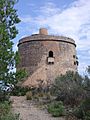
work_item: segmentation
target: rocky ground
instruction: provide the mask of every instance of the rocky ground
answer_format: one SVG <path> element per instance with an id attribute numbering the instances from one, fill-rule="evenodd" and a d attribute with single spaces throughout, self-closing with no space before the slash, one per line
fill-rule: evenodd
<path id="1" fill-rule="evenodd" d="M 50 115 L 46 110 L 41 109 L 35 105 L 32 101 L 27 101 L 25 96 L 19 96 L 21 97 L 13 96 L 11 97 L 12 105 L 12 110 L 13 112 L 18 114 L 19 112 L 20 114 L 20 120 L 65 120 L 65 119 L 61 117 L 55 118 Z"/>

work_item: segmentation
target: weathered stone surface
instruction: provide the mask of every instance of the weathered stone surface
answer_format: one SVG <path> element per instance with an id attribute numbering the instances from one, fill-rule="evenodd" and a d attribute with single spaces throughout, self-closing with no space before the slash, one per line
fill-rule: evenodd
<path id="1" fill-rule="evenodd" d="M 23 86 L 33 86 L 38 84 L 37 80 L 43 80 L 43 84 L 47 84 L 52 83 L 55 78 L 59 75 L 61 74 L 65 74 L 65 72 L 69 70 L 76 71 L 77 69 L 77 64 L 73 64 L 76 62 L 76 46 L 75 41 L 70 38 L 65 37 L 61 36 L 55 36 L 43 34 L 35 34 L 37 35 L 32 35 L 28 37 L 24 38 L 19 41 L 18 48 L 21 60 L 19 66 L 18 64 L 17 68 L 25 68 L 27 71 L 29 75 L 28 79 L 23 83 Z M 48 57 L 52 57 L 54 58 L 54 62 L 53 63 L 49 63 L 48 61 Z M 51 51 L 53 55 L 54 56 L 49 56 L 49 52 Z M 46 30 L 45 32 L 47 33 Z"/>

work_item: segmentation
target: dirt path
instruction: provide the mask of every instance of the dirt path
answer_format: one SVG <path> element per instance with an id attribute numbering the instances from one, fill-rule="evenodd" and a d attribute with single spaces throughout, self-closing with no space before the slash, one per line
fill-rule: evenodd
<path id="1" fill-rule="evenodd" d="M 51 115 L 46 112 L 48 111 L 41 110 L 35 106 L 32 102 L 26 100 L 25 97 L 21 97 L 20 95 L 20 97 L 12 96 L 11 99 L 11 101 L 13 101 L 12 105 L 12 109 L 14 112 L 15 113 L 20 113 L 20 120 L 64 120 L 64 118 L 55 118 L 51 116 Z"/>

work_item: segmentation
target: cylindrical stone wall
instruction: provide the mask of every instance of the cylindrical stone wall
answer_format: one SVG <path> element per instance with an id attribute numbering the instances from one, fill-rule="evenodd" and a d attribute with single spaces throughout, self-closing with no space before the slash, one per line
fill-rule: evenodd
<path id="1" fill-rule="evenodd" d="M 31 75 L 35 74 L 34 76 L 37 74 L 39 74 L 39 78 L 37 76 L 37 78 L 35 77 L 35 79 L 43 79 L 51 81 L 55 79 L 58 75 L 62 74 L 66 74 L 64 73 L 69 70 L 74 71 L 78 70 L 77 69 L 76 58 L 76 46 L 74 40 L 71 39 L 66 37 L 60 36 L 56 36 L 48 35 L 36 34 L 38 35 L 33 35 L 22 39 L 20 40 L 18 45 L 18 49 L 20 56 L 20 64 L 16 67 L 19 68 L 25 68 L 29 75 L 29 76 L 33 76 Z M 50 62 L 51 59 L 51 64 Z"/>

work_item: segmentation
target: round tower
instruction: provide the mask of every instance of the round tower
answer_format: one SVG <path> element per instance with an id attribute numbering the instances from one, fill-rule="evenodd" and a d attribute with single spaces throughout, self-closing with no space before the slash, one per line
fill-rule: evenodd
<path id="1" fill-rule="evenodd" d="M 23 69 L 23 67 L 27 71 L 29 76 L 25 82 L 22 84 L 25 86 L 31 86 L 36 85 L 41 81 L 39 80 L 43 81 L 44 84 L 51 84 L 56 77 L 62 74 L 65 74 L 67 70 L 68 71 L 77 71 L 77 64 L 76 49 L 76 45 L 74 40 L 70 38 L 62 36 L 60 36 L 48 35 L 48 33 L 47 29 L 43 28 L 42 27 L 39 31 L 39 34 L 34 34 L 30 36 L 20 39 L 18 45 L 18 49 L 20 56 L 20 62 L 17 68 Z"/>

